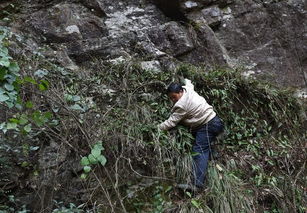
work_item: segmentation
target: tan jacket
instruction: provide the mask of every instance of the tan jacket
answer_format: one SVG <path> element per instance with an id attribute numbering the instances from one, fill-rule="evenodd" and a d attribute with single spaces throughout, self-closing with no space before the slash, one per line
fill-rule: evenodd
<path id="1" fill-rule="evenodd" d="M 174 127 L 179 123 L 192 129 L 199 127 L 199 126 L 208 122 L 216 116 L 216 114 L 213 110 L 213 107 L 209 105 L 205 99 L 196 92 L 194 91 L 194 87 L 192 83 L 188 80 L 186 80 L 186 85 L 182 87 L 185 87 L 184 93 L 182 96 L 175 104 L 172 108 L 170 117 L 165 121 L 158 126 L 162 130 L 168 130 Z"/>

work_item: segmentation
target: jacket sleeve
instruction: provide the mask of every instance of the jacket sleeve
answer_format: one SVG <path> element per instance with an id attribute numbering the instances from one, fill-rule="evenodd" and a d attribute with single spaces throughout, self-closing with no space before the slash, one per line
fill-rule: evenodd
<path id="1" fill-rule="evenodd" d="M 186 112 L 183 108 L 179 107 L 176 107 L 173 111 L 169 118 L 158 126 L 160 130 L 168 130 L 174 127 L 183 119 L 186 114 Z"/>

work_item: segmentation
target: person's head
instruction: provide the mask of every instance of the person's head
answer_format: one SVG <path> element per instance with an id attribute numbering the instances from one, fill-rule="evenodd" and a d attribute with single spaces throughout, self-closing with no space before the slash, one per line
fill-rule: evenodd
<path id="1" fill-rule="evenodd" d="M 178 83 L 172 83 L 168 86 L 167 91 L 167 93 L 169 97 L 174 104 L 181 98 L 184 92 L 184 90 L 182 86 Z"/>

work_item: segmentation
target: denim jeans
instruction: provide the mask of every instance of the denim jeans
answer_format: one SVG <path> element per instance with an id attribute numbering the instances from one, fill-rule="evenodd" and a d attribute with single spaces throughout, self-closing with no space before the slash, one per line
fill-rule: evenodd
<path id="1" fill-rule="evenodd" d="M 193 157 L 193 167 L 192 165 L 193 173 L 193 184 L 198 187 L 202 188 L 204 185 L 205 177 L 207 169 L 209 159 L 210 155 L 212 152 L 212 148 L 211 146 L 216 139 L 216 138 L 219 134 L 223 132 L 224 126 L 221 120 L 216 116 L 214 118 L 207 123 L 198 128 L 197 129 L 192 131 L 192 135 L 194 136 L 195 140 L 192 150 L 194 154 Z"/>

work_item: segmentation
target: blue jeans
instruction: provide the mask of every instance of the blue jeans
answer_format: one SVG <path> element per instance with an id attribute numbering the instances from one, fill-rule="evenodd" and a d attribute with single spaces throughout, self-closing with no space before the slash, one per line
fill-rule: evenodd
<path id="1" fill-rule="evenodd" d="M 209 159 L 210 155 L 212 152 L 212 148 L 211 146 L 216 139 L 217 136 L 222 132 L 223 132 L 224 126 L 221 120 L 216 116 L 214 118 L 207 123 L 192 131 L 192 135 L 194 136 L 195 140 L 192 150 L 194 154 L 193 155 L 193 167 L 192 165 L 193 173 L 193 184 L 198 187 L 202 188 L 204 185 L 205 177 L 207 169 Z"/>

